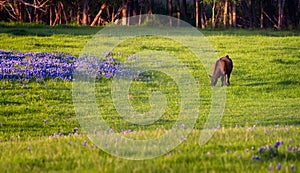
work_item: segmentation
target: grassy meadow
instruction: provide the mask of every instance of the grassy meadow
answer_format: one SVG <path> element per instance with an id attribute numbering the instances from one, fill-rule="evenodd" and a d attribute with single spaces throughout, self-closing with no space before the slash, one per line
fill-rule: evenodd
<path id="1" fill-rule="evenodd" d="M 200 112 L 195 127 L 190 135 L 178 147 L 164 155 L 153 159 L 136 161 L 123 159 L 107 154 L 91 142 L 82 131 L 75 115 L 72 97 L 72 82 L 66 81 L 55 81 L 25 82 L 0 80 L 0 172 L 270 172 L 300 172 L 300 166 L 300 86 L 300 76 L 299 72 L 300 58 L 300 31 L 247 30 L 239 29 L 201 31 L 214 48 L 219 57 L 229 55 L 234 63 L 230 86 L 226 88 L 226 105 L 220 125 L 209 142 L 200 146 L 198 141 L 210 107 L 209 79 L 200 64 L 195 64 L 193 70 L 195 77 L 200 80 L 199 88 L 200 100 Z M 67 52 L 73 55 L 78 56 L 89 39 L 102 28 L 97 27 L 67 26 L 50 27 L 41 25 L 15 24 L 0 23 L 0 49 L 27 52 Z M 123 135 L 132 135 L 139 139 L 144 139 L 164 133 L 164 129 L 170 128 L 177 118 L 178 108 L 175 92 L 179 90 L 172 81 L 162 80 L 163 75 L 157 75 L 155 79 L 146 84 L 138 81 L 133 84 L 130 93 L 130 100 L 134 108 L 141 111 L 145 111 L 149 109 L 148 99 L 150 90 L 165 88 L 166 97 L 171 103 L 167 105 L 167 113 L 158 121 L 151 125 L 140 127 L 124 122 L 113 108 L 112 100 L 109 93 L 112 82 L 104 79 L 97 81 L 96 85 L 102 92 L 97 94 L 97 102 L 103 109 L 98 110 L 105 115 L 105 119 L 113 128 L 117 132 L 130 129 L 134 131 Z M 154 50 L 159 46 L 160 50 L 171 52 L 189 63 L 189 54 L 178 45 L 172 44 L 169 40 L 151 39 L 136 38 L 130 45 L 120 45 L 113 50 L 115 57 L 119 60 L 144 49 Z M 73 134 L 75 127 L 79 127 L 79 133 Z M 278 141 L 278 149 L 273 149 Z M 121 56 L 116 54 L 122 52 Z"/>

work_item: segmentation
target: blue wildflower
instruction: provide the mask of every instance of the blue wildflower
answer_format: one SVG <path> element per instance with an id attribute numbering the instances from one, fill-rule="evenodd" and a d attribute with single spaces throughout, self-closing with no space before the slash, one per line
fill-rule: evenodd
<path id="1" fill-rule="evenodd" d="M 274 148 L 277 149 L 278 149 L 278 148 L 281 143 L 282 142 L 278 141 L 274 144 Z"/>
<path id="2" fill-rule="evenodd" d="M 294 165 L 291 165 L 290 168 L 291 171 L 294 171 L 295 168 Z"/>
<path id="3" fill-rule="evenodd" d="M 280 171 L 281 169 L 281 164 L 279 162 L 277 165 L 277 170 Z"/>

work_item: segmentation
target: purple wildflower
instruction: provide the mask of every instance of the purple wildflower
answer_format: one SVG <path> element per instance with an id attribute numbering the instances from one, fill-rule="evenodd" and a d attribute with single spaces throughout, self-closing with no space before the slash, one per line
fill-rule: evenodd
<path id="1" fill-rule="evenodd" d="M 257 156 L 252 156 L 252 160 L 259 160 L 259 157 Z"/>
<path id="2" fill-rule="evenodd" d="M 265 132 L 266 132 L 267 135 L 269 132 L 269 130 L 267 128 Z"/>
<path id="3" fill-rule="evenodd" d="M 229 152 L 229 149 L 227 148 L 226 147 L 225 152 Z"/>
<path id="4" fill-rule="evenodd" d="M 46 126 L 47 123 L 47 120 L 43 120 L 43 122 Z"/>
<path id="5" fill-rule="evenodd" d="M 181 128 L 183 128 L 184 130 L 185 126 L 184 123 L 183 125 L 182 123 Z"/>
<path id="6" fill-rule="evenodd" d="M 74 129 L 74 133 L 78 133 L 78 128 L 76 126 Z"/>
<path id="7" fill-rule="evenodd" d="M 256 125 L 253 125 L 253 130 L 256 130 Z"/>
<path id="8" fill-rule="evenodd" d="M 289 144 L 292 144 L 293 140 L 291 138 L 289 141 Z"/>
<path id="9" fill-rule="evenodd" d="M 246 149 L 245 152 L 249 152 L 249 149 Z"/>
<path id="10" fill-rule="evenodd" d="M 277 170 L 280 171 L 281 169 L 281 164 L 279 162 L 277 165 Z"/>
<path id="11" fill-rule="evenodd" d="M 280 141 L 278 141 L 274 144 L 274 148 L 277 149 L 278 149 L 279 145 L 281 144 Z"/>
<path id="12" fill-rule="evenodd" d="M 111 129 L 110 128 L 109 133 L 113 133 L 113 129 Z"/>
<path id="13" fill-rule="evenodd" d="M 289 152 L 290 151 L 293 149 L 291 145 L 289 145 L 288 148 Z"/>
<path id="14" fill-rule="evenodd" d="M 272 171 L 273 167 L 272 169 L 272 165 L 271 164 L 268 168 L 268 171 Z"/>
<path id="15" fill-rule="evenodd" d="M 28 147 L 27 150 L 29 153 L 31 151 L 30 147 Z"/>
<path id="16" fill-rule="evenodd" d="M 88 141 L 84 140 L 83 145 L 85 148 L 87 146 L 87 142 Z"/>
<path id="17" fill-rule="evenodd" d="M 97 132 L 97 131 L 95 128 L 93 132 L 94 134 L 95 136 Z"/>
<path id="18" fill-rule="evenodd" d="M 291 165 L 290 168 L 291 171 L 294 171 L 295 168 L 294 165 Z"/>
<path id="19" fill-rule="evenodd" d="M 69 146 L 71 143 L 69 139 L 68 144 Z"/>
<path id="20" fill-rule="evenodd" d="M 260 146 L 259 153 L 262 153 L 265 149 L 265 147 L 263 145 L 261 148 Z"/>

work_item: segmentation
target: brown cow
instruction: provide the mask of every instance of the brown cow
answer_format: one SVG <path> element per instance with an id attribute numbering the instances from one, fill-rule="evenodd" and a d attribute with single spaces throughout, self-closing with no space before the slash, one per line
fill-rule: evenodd
<path id="1" fill-rule="evenodd" d="M 212 75 L 209 75 L 211 80 L 211 86 L 215 86 L 219 77 L 221 77 L 221 82 L 222 82 L 221 86 L 228 85 L 230 85 L 230 75 L 232 71 L 233 65 L 232 61 L 227 54 L 225 57 L 222 57 L 216 61 L 216 62 L 213 66 L 213 71 Z M 227 84 L 225 83 L 226 81 L 225 77 L 226 78 L 227 78 Z M 226 76 L 227 74 L 227 77 Z"/>

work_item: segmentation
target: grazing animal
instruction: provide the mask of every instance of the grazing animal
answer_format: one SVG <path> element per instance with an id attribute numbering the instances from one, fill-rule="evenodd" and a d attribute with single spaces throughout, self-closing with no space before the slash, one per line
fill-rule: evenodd
<path id="1" fill-rule="evenodd" d="M 222 82 L 221 86 L 228 85 L 230 85 L 230 75 L 232 71 L 233 66 L 233 62 L 232 61 L 227 54 L 225 57 L 222 57 L 217 60 L 213 66 L 212 73 L 213 74 L 208 76 L 210 76 L 211 84 L 211 86 L 215 86 L 219 77 L 221 77 L 221 82 Z M 226 82 L 226 77 L 227 79 L 227 85 Z"/>

